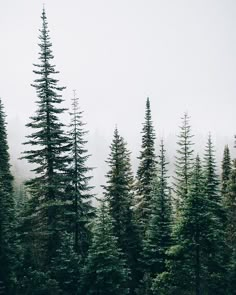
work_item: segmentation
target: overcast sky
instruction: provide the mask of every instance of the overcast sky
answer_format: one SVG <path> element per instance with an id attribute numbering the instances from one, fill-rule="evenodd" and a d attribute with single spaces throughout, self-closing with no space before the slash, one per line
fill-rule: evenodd
<path id="1" fill-rule="evenodd" d="M 92 142 L 95 147 L 95 138 L 103 139 L 109 145 L 116 124 L 128 142 L 132 150 L 139 150 L 140 137 L 146 97 L 150 96 L 154 124 L 158 137 L 177 133 L 181 117 L 185 111 L 189 112 L 194 133 L 206 136 L 210 130 L 213 135 L 233 139 L 236 129 L 236 0 L 86 0 L 47 0 L 43 1 L 35 0 L 0 0 L 0 34 L 1 38 L 0 71 L 0 93 L 7 112 L 10 129 L 13 121 L 19 123 L 15 128 L 22 128 L 34 111 L 35 91 L 30 85 L 35 78 L 32 64 L 38 61 L 38 31 L 41 27 L 41 13 L 44 2 L 48 19 L 56 69 L 60 71 L 58 77 L 61 86 L 68 87 L 64 92 L 65 106 L 69 106 L 73 92 L 76 88 Z M 91 150 L 95 155 L 99 145 Z"/>

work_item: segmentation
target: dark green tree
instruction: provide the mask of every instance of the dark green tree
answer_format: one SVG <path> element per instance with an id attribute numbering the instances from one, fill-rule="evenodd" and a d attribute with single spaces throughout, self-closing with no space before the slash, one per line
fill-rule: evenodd
<path id="1" fill-rule="evenodd" d="M 176 168 L 175 173 L 175 183 L 176 204 L 177 210 L 181 208 L 182 203 L 187 196 L 189 188 L 189 184 L 190 180 L 193 170 L 193 166 L 194 160 L 193 153 L 194 153 L 192 140 L 193 136 L 191 132 L 191 127 L 189 122 L 190 118 L 186 112 L 182 120 L 182 125 L 180 128 L 180 133 L 178 136 L 178 143 L 177 141 L 178 146 L 176 160 L 175 164 Z"/>
<path id="2" fill-rule="evenodd" d="M 221 184 L 221 192 L 224 200 L 228 192 L 228 185 L 231 173 L 231 167 L 232 169 L 231 162 L 230 151 L 228 145 L 226 145 L 224 149 L 224 151 L 222 163 L 222 167 Z"/>
<path id="3" fill-rule="evenodd" d="M 142 134 L 142 142 L 140 156 L 137 158 L 140 160 L 137 172 L 137 188 L 136 210 L 137 220 L 139 221 L 141 228 L 141 234 L 145 232 L 149 218 L 151 209 L 151 198 L 152 184 L 156 174 L 156 164 L 157 164 L 155 152 L 155 138 L 156 138 L 152 120 L 150 102 L 149 98 L 147 98 L 146 105 L 145 117 L 145 121 L 143 125 Z"/>
<path id="4" fill-rule="evenodd" d="M 220 258 L 215 255 L 219 247 L 216 237 L 219 238 L 219 221 L 215 218 L 211 200 L 207 198 L 205 187 L 205 178 L 201 168 L 199 156 L 197 157 L 192 176 L 189 185 L 189 189 L 187 197 L 183 202 L 182 207 L 174 228 L 174 238 L 176 244 L 170 248 L 168 252 L 169 258 L 167 265 L 167 271 L 158 276 L 154 281 L 153 286 L 154 294 L 194 294 L 198 295 L 207 294 L 227 294 L 227 290 L 222 288 L 221 273 L 219 270 L 220 266 L 216 260 Z M 211 262 L 216 267 L 215 269 L 212 267 Z M 222 269 L 225 267 L 222 264 Z"/>
<path id="5" fill-rule="evenodd" d="M 0 281 L 2 286 L 7 294 L 12 294 L 14 286 L 15 280 L 16 254 L 15 252 L 16 248 L 15 241 L 16 237 L 15 232 L 15 206 L 13 192 L 13 177 L 10 170 L 10 158 L 8 149 L 7 134 L 4 107 L 0 98 Z"/>
<path id="6" fill-rule="evenodd" d="M 164 145 L 163 141 L 161 141 L 160 151 L 160 155 L 158 157 L 158 164 L 157 177 L 154 181 L 152 196 L 152 209 L 149 224 L 143 244 L 142 261 L 144 272 L 144 276 L 142 284 L 142 294 L 151 294 L 151 283 L 154 277 L 163 272 L 166 271 L 166 264 L 167 258 L 166 251 L 170 248 L 172 240 L 171 238 L 172 228 L 172 213 L 171 202 L 169 190 L 167 171 L 166 167 L 168 163 L 166 161 Z"/>
<path id="7" fill-rule="evenodd" d="M 108 208 L 108 207 L 103 200 L 99 210 L 97 219 L 94 226 L 92 244 L 89 250 L 87 259 L 84 268 L 84 270 L 81 281 L 81 285 L 79 289 L 79 294 L 83 295 L 84 294 L 90 295 L 94 294 L 99 295 L 112 295 L 129 294 L 128 282 L 129 280 L 129 271 L 127 267 L 121 250 L 118 245 L 118 241 L 114 234 L 113 221 Z"/>
<path id="8" fill-rule="evenodd" d="M 212 210 L 215 211 L 215 214 L 220 221 L 223 221 L 225 218 L 225 212 L 223 206 L 223 202 L 222 197 L 220 193 L 220 183 L 219 178 L 216 172 L 217 168 L 216 164 L 215 153 L 214 147 L 212 142 L 211 135 L 209 135 L 205 151 L 204 160 L 204 164 L 205 184 L 206 194 L 208 198 L 212 203 Z"/>
<path id="9" fill-rule="evenodd" d="M 74 250 L 85 258 L 87 252 L 89 241 L 89 237 L 88 222 L 94 211 L 91 204 L 91 199 L 93 196 L 90 192 L 93 187 L 88 184 L 92 177 L 89 173 L 93 169 L 87 166 L 87 161 L 90 155 L 88 153 L 86 146 L 87 142 L 85 138 L 87 133 L 84 129 L 85 124 L 82 120 L 82 112 L 79 107 L 79 100 L 76 96 L 75 90 L 72 104 L 72 108 L 70 130 L 69 136 L 70 150 L 70 157 L 69 173 L 70 185 L 69 187 L 70 191 L 69 196 L 72 195 L 72 199 L 68 209 L 71 218 L 68 219 L 72 226 L 72 231 L 74 235 Z"/>
<path id="10" fill-rule="evenodd" d="M 32 218 L 38 218 L 40 222 L 36 228 L 41 227 L 39 231 L 42 235 L 45 241 L 44 252 L 48 263 L 52 257 L 53 257 L 64 226 L 64 210 L 63 205 L 65 201 L 65 185 L 66 181 L 65 174 L 66 163 L 67 163 L 68 140 L 63 131 L 63 125 L 60 121 L 60 115 L 66 110 L 60 106 L 63 100 L 60 92 L 65 88 L 57 86 L 58 82 L 54 75 L 58 73 L 52 63 L 53 58 L 46 14 L 43 8 L 42 17 L 42 27 L 39 38 L 40 41 L 39 64 L 35 64 L 35 68 L 34 72 L 38 77 L 32 86 L 36 89 L 38 98 L 37 105 L 38 107 L 35 115 L 31 117 L 31 122 L 25 125 L 32 129 L 32 133 L 27 136 L 28 140 L 26 143 L 31 148 L 24 152 L 24 157 L 30 163 L 34 164 L 34 169 L 35 177 L 26 182 L 29 191 L 35 203 Z M 32 228 L 33 232 L 37 229 Z"/>
<path id="11" fill-rule="evenodd" d="M 4 107 L 0 97 L 0 181 L 4 190 L 12 196 L 13 193 L 13 178 L 12 174 L 10 170 L 10 162 L 9 149 L 7 139 L 6 121 L 6 117 Z M 9 203 L 10 201 L 13 208 L 14 202 L 12 197 L 9 199 Z"/>
<path id="12" fill-rule="evenodd" d="M 214 222 L 214 234 L 212 234 L 211 243 L 209 243 L 208 267 L 208 273 L 212 275 L 208 277 L 208 283 L 207 281 L 208 289 L 210 294 L 225 294 L 226 290 L 227 274 L 227 265 L 228 261 L 225 229 L 226 213 L 223 205 L 223 201 L 222 197 L 220 193 L 219 183 L 219 179 L 216 173 L 217 168 L 216 163 L 214 147 L 212 142 L 211 135 L 209 135 L 205 151 L 204 162 L 205 190 L 205 194 L 210 204 L 209 210 L 209 214 L 212 214 L 212 219 Z"/>
<path id="13" fill-rule="evenodd" d="M 118 240 L 118 246 L 122 251 L 129 267 L 131 271 L 131 276 L 130 289 L 132 291 L 137 283 L 138 279 L 137 263 L 140 244 L 139 241 L 137 228 L 134 222 L 133 212 L 131 208 L 133 204 L 134 190 L 134 183 L 130 160 L 130 153 L 127 149 L 126 144 L 122 136 L 119 135 L 117 128 L 115 128 L 113 140 L 110 149 L 111 151 L 107 161 L 109 167 L 109 171 L 106 175 L 107 183 L 103 186 L 105 190 L 105 195 L 113 221 L 114 233 Z"/>
<path id="14" fill-rule="evenodd" d="M 82 266 L 81 261 L 82 261 L 81 256 L 76 253 L 74 247 L 74 240 L 70 234 L 64 234 L 60 245 L 56 251 L 56 256 L 52 260 L 50 267 L 50 278 L 56 282 L 57 282 L 58 286 L 61 291 L 61 294 L 66 295 L 77 295 L 80 276 Z"/>
<path id="15" fill-rule="evenodd" d="M 226 236 L 227 242 L 229 249 L 230 262 L 229 267 L 229 271 L 230 291 L 233 295 L 236 289 L 236 161 L 234 158 L 230 178 L 227 187 L 227 193 L 225 196 L 224 202 L 226 210 L 227 221 L 226 222 Z"/>

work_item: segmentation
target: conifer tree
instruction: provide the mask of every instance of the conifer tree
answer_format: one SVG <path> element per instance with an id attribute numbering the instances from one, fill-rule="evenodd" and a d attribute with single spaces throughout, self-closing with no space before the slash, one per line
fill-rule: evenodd
<path id="1" fill-rule="evenodd" d="M 103 200 L 101 206 L 99 209 L 98 216 L 94 227 L 92 243 L 89 249 L 88 256 L 84 267 L 79 294 L 95 295 L 112 295 L 129 294 L 128 282 L 129 280 L 129 271 L 126 265 L 125 260 L 118 245 L 117 239 L 114 235 L 113 221 L 108 208 L 108 207 Z"/>
<path id="2" fill-rule="evenodd" d="M 167 171 L 166 167 L 168 163 L 166 161 L 164 145 L 163 141 L 161 141 L 160 151 L 160 155 L 158 157 L 158 167 L 157 178 L 154 182 L 152 196 L 152 209 L 149 224 L 143 244 L 142 262 L 145 274 L 143 280 L 143 289 L 142 294 L 150 294 L 151 280 L 157 275 L 165 271 L 166 271 L 166 261 L 167 259 L 166 252 L 171 245 L 172 218 L 171 213 L 171 203 L 169 191 Z"/>
<path id="3" fill-rule="evenodd" d="M 228 192 L 228 185 L 230 177 L 231 171 L 231 162 L 230 151 L 228 145 L 226 145 L 224 149 L 224 151 L 222 163 L 222 168 L 221 185 L 221 192 L 223 196 L 224 200 Z"/>
<path id="4" fill-rule="evenodd" d="M 227 290 L 222 279 L 224 264 L 220 265 L 223 261 L 220 257 L 221 254 L 219 250 L 222 244 L 219 235 L 219 221 L 215 217 L 215 213 L 212 209 L 211 200 L 207 198 L 205 187 L 205 178 L 200 163 L 199 157 L 197 157 L 192 176 L 189 185 L 189 190 L 187 198 L 183 202 L 181 211 L 174 228 L 175 245 L 168 250 L 169 259 L 167 266 L 168 271 L 158 276 L 154 281 L 153 288 L 154 294 L 194 294 L 198 295 L 203 294 L 227 294 Z"/>
<path id="5" fill-rule="evenodd" d="M 6 125 L 4 107 L 0 98 L 0 281 L 2 286 L 7 294 L 12 294 L 15 278 L 16 256 L 15 249 L 16 251 L 15 242 L 16 237 L 15 232 L 15 208 L 13 192 L 13 177 L 10 170 L 10 158 L 8 148 Z"/>
<path id="6" fill-rule="evenodd" d="M 229 269 L 230 291 L 233 295 L 233 293 L 236 289 L 236 161 L 235 158 L 233 161 L 233 165 L 231 173 L 229 183 L 228 181 L 227 193 L 225 196 L 225 204 L 227 220 L 226 225 L 226 236 L 227 242 L 229 249 L 230 260 Z"/>
<path id="7" fill-rule="evenodd" d="M 90 192 L 93 187 L 88 184 L 91 179 L 93 177 L 87 174 L 93 169 L 87 166 L 87 161 L 90 156 L 85 146 L 87 142 L 85 139 L 85 135 L 88 133 L 84 129 L 85 123 L 82 122 L 82 112 L 79 107 L 79 100 L 76 96 L 75 90 L 72 104 L 72 108 L 70 130 L 69 136 L 70 150 L 70 157 L 69 176 L 71 183 L 70 188 L 70 192 L 73 197 L 72 204 L 72 208 L 68 210 L 71 215 L 72 219 L 72 231 L 74 234 L 74 247 L 75 251 L 84 257 L 87 251 L 89 242 L 89 235 L 88 226 L 89 217 L 91 217 L 93 210 L 91 203 L 91 199 L 93 195 Z"/>
<path id="8" fill-rule="evenodd" d="M 182 120 L 182 125 L 180 128 L 180 133 L 178 136 L 179 139 L 177 143 L 178 145 L 176 160 L 175 167 L 176 165 L 175 175 L 174 180 L 175 178 L 175 182 L 176 202 L 177 210 L 181 208 L 182 203 L 187 196 L 189 188 L 189 184 L 193 169 L 194 158 L 193 157 L 193 144 L 192 140 L 193 136 L 191 132 L 191 127 L 189 122 L 190 118 L 186 112 Z"/>
<path id="9" fill-rule="evenodd" d="M 68 151 L 68 142 L 67 138 L 64 134 L 63 125 L 60 121 L 59 116 L 66 110 L 60 106 L 63 100 L 60 92 L 65 88 L 57 86 L 58 82 L 54 75 L 58 73 L 52 63 L 53 58 L 46 14 L 43 8 L 42 17 L 42 27 L 39 38 L 40 41 L 39 64 L 34 64 L 35 68 L 34 72 L 38 77 L 32 86 L 36 89 L 38 98 L 37 105 L 38 107 L 35 115 L 31 117 L 31 122 L 25 125 L 32 129 L 32 133 L 27 136 L 28 140 L 25 144 L 32 147 L 24 152 L 24 157 L 30 163 L 34 164 L 34 169 L 35 177 L 27 182 L 27 186 L 35 202 L 35 209 L 33 213 L 32 218 L 36 217 L 40 219 L 40 224 L 41 228 L 39 232 L 43 233 L 43 237 L 45 241 L 44 251 L 49 262 L 55 252 L 60 235 L 60 232 L 64 226 L 63 219 L 63 207 L 65 195 L 64 191 L 66 182 L 65 175 L 65 170 L 67 159 L 66 151 Z"/>
<path id="10" fill-rule="evenodd" d="M 225 237 L 225 229 L 226 213 L 223 204 L 222 195 L 221 197 L 219 186 L 219 181 L 218 177 L 216 173 L 216 163 L 211 135 L 209 135 L 208 140 L 206 147 L 204 159 L 205 192 L 206 197 L 210 203 L 209 211 L 212 215 L 212 220 L 214 220 L 214 233 L 212 236 L 211 242 L 209 247 L 213 250 L 208 257 L 208 272 L 212 274 L 209 279 L 208 284 L 209 292 L 216 294 L 224 294 L 222 290 L 225 291 L 227 274 L 227 265 L 228 261 L 227 252 L 228 254 L 227 247 Z"/>
<path id="11" fill-rule="evenodd" d="M 12 174 L 10 170 L 10 158 L 8 148 L 7 136 L 6 123 L 6 117 L 3 104 L 0 97 L 0 181 L 3 187 L 6 192 L 12 195 L 13 193 L 13 178 Z M 8 201 L 11 202 L 11 206 L 14 207 L 14 202 L 11 196 Z"/>
<path id="12" fill-rule="evenodd" d="M 216 173 L 217 166 L 216 165 L 216 161 L 214 153 L 214 149 L 211 137 L 211 135 L 209 135 L 205 151 L 204 161 L 205 183 L 206 194 L 208 198 L 212 203 L 212 209 L 214 210 L 217 217 L 221 221 L 223 221 L 225 217 L 225 213 L 223 207 L 223 203 L 222 198 L 220 193 L 220 189 L 219 185 L 220 185 L 219 179 Z"/>
<path id="13" fill-rule="evenodd" d="M 131 290 L 133 289 L 137 282 L 137 278 L 138 274 L 137 269 L 137 262 L 140 243 L 139 242 L 136 226 L 134 223 L 133 213 L 131 208 L 133 204 L 134 190 L 134 184 L 130 160 L 130 153 L 127 149 L 126 144 L 122 136 L 119 135 L 117 127 L 115 128 L 113 140 L 110 147 L 111 151 L 107 161 L 110 169 L 106 175 L 107 180 L 107 184 L 103 186 L 105 190 L 105 195 L 113 221 L 114 233 L 118 240 L 118 246 L 122 251 L 129 267 L 131 270 L 131 275 L 132 279 L 130 283 Z"/>
<path id="14" fill-rule="evenodd" d="M 140 156 L 137 158 L 140 160 L 137 172 L 137 189 L 136 212 L 137 218 L 141 226 L 141 232 L 145 232 L 149 218 L 150 214 L 152 183 L 154 178 L 156 174 L 156 166 L 155 143 L 155 138 L 156 138 L 152 120 L 150 102 L 149 98 L 147 98 L 146 105 L 145 117 L 145 121 L 143 125 L 142 134 L 142 142 Z"/>

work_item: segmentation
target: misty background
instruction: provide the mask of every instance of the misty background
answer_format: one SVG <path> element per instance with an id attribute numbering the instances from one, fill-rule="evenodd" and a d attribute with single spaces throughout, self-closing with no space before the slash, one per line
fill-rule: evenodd
<path id="1" fill-rule="evenodd" d="M 37 98 L 34 88 L 30 86 L 36 77 L 33 73 L 33 64 L 38 62 L 38 40 L 43 2 L 47 14 L 56 70 L 61 72 L 56 76 L 60 81 L 59 85 L 68 87 L 63 92 L 64 106 L 70 108 L 73 89 L 77 90 L 81 108 L 84 112 L 83 119 L 89 132 L 87 145 L 90 155 L 89 164 L 96 168 L 93 172 L 96 192 L 101 192 L 100 186 L 105 182 L 104 175 L 107 170 L 106 160 L 116 124 L 128 144 L 135 174 L 138 163 L 137 157 L 141 146 L 141 132 L 144 119 L 146 96 L 150 98 L 153 121 L 157 137 L 156 148 L 157 152 L 160 138 L 164 137 L 170 166 L 170 173 L 172 173 L 177 136 L 183 115 L 186 110 L 191 117 L 192 131 L 196 145 L 195 150 L 202 155 L 207 136 L 211 131 L 219 163 L 222 157 L 224 145 L 228 144 L 235 157 L 234 144 L 236 99 L 236 2 L 232 0 L 145 0 L 71 0 L 65 1 L 47 0 L 43 1 L 17 0 L 0 1 L 0 34 L 1 38 L 0 73 L 0 93 L 7 115 L 9 142 L 13 170 L 20 181 L 30 176 L 30 167 L 26 162 L 19 159 L 24 148 L 25 135 L 30 131 L 24 127 L 36 110 L 35 102 Z M 64 122 L 68 124 L 68 116 L 64 116 Z"/>

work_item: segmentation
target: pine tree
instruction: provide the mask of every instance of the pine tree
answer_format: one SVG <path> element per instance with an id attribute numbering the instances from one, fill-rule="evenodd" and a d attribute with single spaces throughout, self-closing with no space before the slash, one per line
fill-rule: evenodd
<path id="1" fill-rule="evenodd" d="M 4 107 L 0 98 L 0 267 L 0 281 L 7 294 L 12 294 L 14 285 L 15 277 L 15 273 L 14 273 L 16 265 L 15 240 L 16 237 L 15 232 L 15 208 L 13 192 L 13 177 L 10 170 L 10 158 L 8 150 L 7 134 Z"/>
<path id="2" fill-rule="evenodd" d="M 209 135 L 205 151 L 204 162 L 205 179 L 206 189 L 206 194 L 208 198 L 212 203 L 212 209 L 214 210 L 217 217 L 222 222 L 225 218 L 225 213 L 223 207 L 223 201 L 220 192 L 219 184 L 220 185 L 219 179 L 216 173 L 216 169 L 217 169 L 215 157 L 214 153 L 214 149 L 211 137 L 211 135 Z"/>
<path id="3" fill-rule="evenodd" d="M 193 144 L 192 140 L 193 136 L 191 133 L 191 127 L 189 122 L 190 118 L 186 112 L 182 120 L 182 125 L 180 128 L 180 133 L 178 136 L 179 139 L 177 143 L 178 145 L 176 160 L 175 167 L 176 165 L 175 175 L 174 180 L 175 178 L 175 184 L 176 202 L 177 210 L 181 208 L 182 203 L 187 196 L 189 188 L 189 183 L 193 170 L 193 160 L 194 162 L 193 153 L 193 147 L 192 149 Z"/>
<path id="4" fill-rule="evenodd" d="M 224 151 L 222 163 L 222 168 L 221 185 L 221 192 L 223 196 L 224 200 L 228 192 L 228 183 L 230 178 L 231 170 L 231 162 L 230 151 L 228 145 L 226 145 L 224 149 Z"/>
<path id="5" fill-rule="evenodd" d="M 58 82 L 54 75 L 58 73 L 55 69 L 55 66 L 51 64 L 53 58 L 46 14 L 43 8 L 42 17 L 42 27 L 39 38 L 40 42 L 39 64 L 35 64 L 36 70 L 33 71 L 38 77 L 32 86 L 36 89 L 38 100 L 37 102 L 38 108 L 35 115 L 31 117 L 31 122 L 25 126 L 32 128 L 32 133 L 27 136 L 28 140 L 25 144 L 30 145 L 32 148 L 24 152 L 24 157 L 30 163 L 34 164 L 35 177 L 27 182 L 27 186 L 35 202 L 34 211 L 32 217 L 40 220 L 39 224 L 34 230 L 39 229 L 38 234 L 43 233 L 42 235 L 46 244 L 44 248 L 48 262 L 54 254 L 60 237 L 60 232 L 64 226 L 63 221 L 63 207 L 65 196 L 64 190 L 66 181 L 65 176 L 65 169 L 67 160 L 68 142 L 67 137 L 64 135 L 63 126 L 58 117 L 66 110 L 60 106 L 63 100 L 60 93 L 64 88 L 57 86 Z"/>
<path id="6" fill-rule="evenodd" d="M 235 292 L 236 288 L 236 161 L 234 158 L 233 165 L 230 177 L 227 187 L 227 193 L 225 196 L 225 204 L 227 220 L 226 223 L 226 235 L 227 243 L 229 248 L 230 262 L 229 269 L 230 273 L 229 278 L 230 276 L 230 294 L 235 294 L 232 292 Z"/>
<path id="7" fill-rule="evenodd" d="M 138 279 L 137 263 L 139 248 L 139 241 L 136 227 L 134 223 L 133 213 L 131 208 L 133 204 L 134 190 L 134 184 L 130 160 L 130 153 L 127 149 L 126 144 L 122 136 L 119 135 L 117 127 L 114 132 L 114 137 L 110 147 L 111 151 L 107 162 L 109 166 L 109 170 L 106 176 L 107 180 L 107 184 L 103 186 L 105 190 L 105 195 L 113 221 L 114 233 L 118 240 L 118 245 L 124 254 L 131 272 L 132 281 L 129 288 L 134 289 Z"/>
<path id="8" fill-rule="evenodd" d="M 13 178 L 12 174 L 10 170 L 10 158 L 8 148 L 7 136 L 6 125 L 6 117 L 3 104 L 0 97 L 0 181 L 3 187 L 6 192 L 12 195 L 13 193 Z M 9 202 L 11 202 L 12 207 L 14 207 L 14 201 L 10 199 Z"/>
<path id="9" fill-rule="evenodd" d="M 169 191 L 167 171 L 166 167 L 168 163 L 166 161 L 164 145 L 163 141 L 161 141 L 160 152 L 158 163 L 158 167 L 157 178 L 154 182 L 152 196 L 152 209 L 149 224 L 143 244 L 142 263 L 145 274 L 143 280 L 143 289 L 142 294 L 150 294 L 151 281 L 156 275 L 166 271 L 166 261 L 167 259 L 166 252 L 171 245 L 172 218 L 171 209 L 171 201 Z"/>
<path id="10" fill-rule="evenodd" d="M 150 214 L 152 183 L 154 178 L 156 174 L 156 166 L 155 143 L 155 133 L 152 121 L 151 115 L 151 111 L 149 98 L 147 98 L 146 104 L 145 121 L 143 125 L 142 134 L 142 143 L 140 155 L 138 158 L 140 161 L 139 166 L 137 172 L 137 195 L 136 208 L 137 218 L 141 226 L 141 234 L 145 232 L 149 218 Z"/>
<path id="11" fill-rule="evenodd" d="M 163 273 L 154 280 L 153 288 L 154 294 L 194 294 L 198 295 L 203 294 L 227 294 L 227 290 L 223 286 L 222 275 L 223 265 L 218 264 L 220 257 L 216 255 L 216 251 L 220 255 L 218 241 L 220 245 L 221 243 L 219 235 L 219 220 L 215 219 L 215 214 L 212 208 L 212 201 L 207 198 L 205 187 L 205 178 L 200 163 L 199 157 L 197 156 L 192 177 L 189 183 L 189 191 L 187 197 L 183 202 L 179 217 L 176 222 L 174 230 L 175 245 L 171 247 L 168 252 L 169 256 L 169 260 L 167 264 L 168 271 Z M 214 264 L 215 270 L 210 263 Z M 214 256 L 214 262 L 212 258 Z M 216 236 L 219 240 L 217 241 Z"/>
<path id="12" fill-rule="evenodd" d="M 114 235 L 113 221 L 108 208 L 104 201 L 102 202 L 94 228 L 93 233 L 92 245 L 89 249 L 87 260 L 85 264 L 83 275 L 81 280 L 81 284 L 79 294 L 83 295 L 84 294 L 90 295 L 94 294 L 99 295 L 112 295 L 129 294 L 128 282 L 129 280 L 129 271 L 126 265 L 120 248 L 119 248 L 117 239 Z"/>
<path id="13" fill-rule="evenodd" d="M 72 231 L 74 234 L 74 247 L 75 251 L 84 257 L 87 251 L 89 242 L 89 236 L 88 225 L 89 219 L 93 213 L 93 209 L 91 203 L 91 199 L 93 195 L 90 192 L 93 187 L 88 185 L 90 180 L 93 177 L 87 174 L 93 169 L 86 165 L 89 155 L 87 150 L 85 146 L 87 142 L 84 137 L 88 133 L 83 128 L 85 124 L 82 121 L 82 112 L 79 107 L 79 100 L 76 96 L 75 90 L 72 104 L 72 108 L 70 130 L 69 136 L 70 150 L 70 158 L 69 177 L 71 181 L 70 192 L 73 197 L 72 208 L 67 210 L 72 214 Z"/>
<path id="14" fill-rule="evenodd" d="M 206 197 L 210 203 L 209 211 L 212 215 L 212 220 L 214 220 L 214 233 L 212 236 L 211 243 L 208 245 L 211 250 L 208 257 L 208 272 L 212 275 L 209 277 L 208 284 L 209 292 L 216 294 L 224 294 L 226 286 L 227 271 L 226 267 L 228 262 L 227 253 L 228 253 L 225 238 L 225 228 L 226 213 L 223 206 L 223 202 L 219 187 L 219 181 L 218 177 L 216 173 L 216 163 L 211 135 L 209 135 L 204 158 L 205 191 Z"/>

